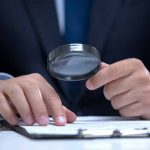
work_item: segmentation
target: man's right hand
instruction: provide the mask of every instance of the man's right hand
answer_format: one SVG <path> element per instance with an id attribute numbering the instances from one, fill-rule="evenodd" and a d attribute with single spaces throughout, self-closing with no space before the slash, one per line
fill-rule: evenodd
<path id="1" fill-rule="evenodd" d="M 19 114 L 23 120 L 27 125 L 31 125 L 35 123 L 35 122 L 39 124 L 40 125 L 47 125 L 49 121 L 49 115 L 51 115 L 52 116 L 55 123 L 55 125 L 65 125 L 67 121 L 68 122 L 74 122 L 76 119 L 76 115 L 71 111 L 62 105 L 61 101 L 58 95 L 53 88 L 40 74 L 35 73 L 33 74 L 17 77 L 12 79 L 4 80 L 0 80 L 0 113 L 10 124 L 15 125 L 18 123 L 18 119 L 17 114 Z"/>

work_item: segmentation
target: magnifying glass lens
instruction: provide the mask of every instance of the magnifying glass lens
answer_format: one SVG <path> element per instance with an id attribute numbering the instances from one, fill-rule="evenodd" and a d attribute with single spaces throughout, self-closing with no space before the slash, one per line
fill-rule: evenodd
<path id="1" fill-rule="evenodd" d="M 71 76 L 78 76 L 83 75 L 88 73 L 99 66 L 99 61 L 100 63 L 99 59 L 98 59 L 92 55 L 87 53 L 81 53 L 83 54 L 79 53 L 80 54 L 76 53 L 70 53 L 72 54 L 67 54 L 63 56 L 59 57 L 52 62 L 51 66 L 51 70 L 52 70 L 57 73 L 62 75 Z"/>
<path id="2" fill-rule="evenodd" d="M 72 81 L 76 81 L 85 79 L 91 76 L 98 71 L 100 65 L 100 61 L 99 57 L 89 52 L 82 49 L 80 51 L 78 48 L 78 51 L 67 51 L 64 53 L 60 55 L 59 55 L 53 59 L 52 60 L 49 64 L 48 67 L 49 72 L 55 77 L 62 80 Z"/>

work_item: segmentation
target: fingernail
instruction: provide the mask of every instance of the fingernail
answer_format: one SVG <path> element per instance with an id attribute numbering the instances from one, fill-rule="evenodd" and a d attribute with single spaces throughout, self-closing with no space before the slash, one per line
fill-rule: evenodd
<path id="1" fill-rule="evenodd" d="M 94 87 L 91 81 L 89 79 L 86 83 L 86 85 L 89 90 L 93 90 L 94 88 Z"/>
<path id="2" fill-rule="evenodd" d="M 57 121 L 61 124 L 67 123 L 66 122 L 66 120 L 64 116 L 58 116 Z"/>
<path id="3" fill-rule="evenodd" d="M 33 124 L 33 120 L 31 116 L 28 116 L 25 121 L 28 125 L 29 125 Z"/>
<path id="4" fill-rule="evenodd" d="M 43 115 L 44 116 L 40 116 L 39 120 L 38 124 L 39 122 L 39 125 L 47 125 L 49 122 L 49 118 Z"/>

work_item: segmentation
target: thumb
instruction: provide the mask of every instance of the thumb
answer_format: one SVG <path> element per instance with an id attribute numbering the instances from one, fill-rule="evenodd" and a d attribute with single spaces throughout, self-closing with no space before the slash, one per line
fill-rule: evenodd
<path id="1" fill-rule="evenodd" d="M 99 69 L 103 69 L 109 66 L 109 64 L 102 62 L 101 64 L 101 68 Z"/>
<path id="2" fill-rule="evenodd" d="M 109 64 L 102 62 L 100 66 L 100 68 L 98 72 L 99 72 L 103 69 L 107 68 L 109 65 Z M 86 86 L 89 90 L 91 85 L 91 80 L 92 76 L 91 78 L 87 80 L 86 85 Z"/>

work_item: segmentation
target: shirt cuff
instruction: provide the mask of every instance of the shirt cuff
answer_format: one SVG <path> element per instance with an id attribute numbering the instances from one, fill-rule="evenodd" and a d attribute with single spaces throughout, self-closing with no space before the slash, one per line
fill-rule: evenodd
<path id="1" fill-rule="evenodd" d="M 7 73 L 1 72 L 0 73 L 0 80 L 5 80 L 13 78 L 13 76 Z"/>

